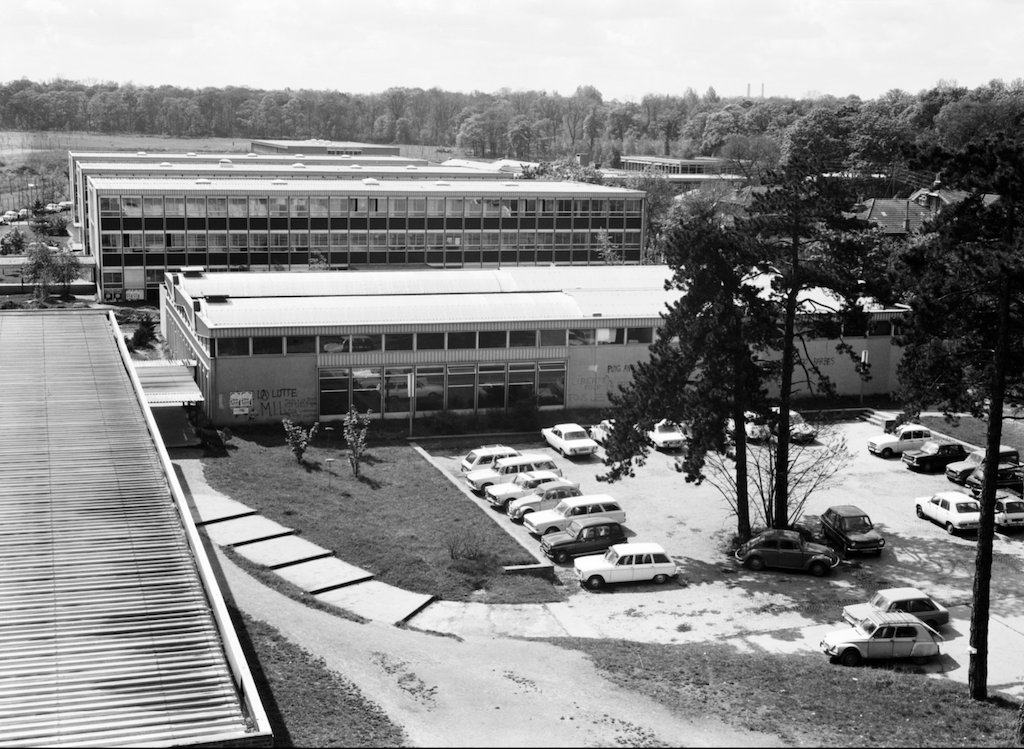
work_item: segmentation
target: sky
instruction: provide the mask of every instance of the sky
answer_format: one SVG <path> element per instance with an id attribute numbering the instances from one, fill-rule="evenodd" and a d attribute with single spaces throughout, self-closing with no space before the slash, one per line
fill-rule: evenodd
<path id="1" fill-rule="evenodd" d="M 6 32 L 0 44 L 0 83 L 25 78 L 39 82 L 61 79 L 199 88 L 233 86 L 266 89 L 320 89 L 354 93 L 380 92 L 390 87 L 438 87 L 451 91 L 541 90 L 570 96 L 580 84 L 596 86 L 606 100 L 639 101 L 646 94 L 682 94 L 688 87 L 703 95 L 711 87 L 721 96 L 856 96 L 871 100 L 896 87 L 913 94 L 947 80 L 972 89 L 998 78 L 1007 83 L 1024 76 L 1024 54 L 1019 37 L 1024 26 L 1024 0 L 589 0 L 87 0 L 0 0 Z"/>

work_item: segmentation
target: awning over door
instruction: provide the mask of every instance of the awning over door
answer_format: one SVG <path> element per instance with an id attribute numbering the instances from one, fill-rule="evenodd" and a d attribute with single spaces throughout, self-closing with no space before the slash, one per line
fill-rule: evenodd
<path id="1" fill-rule="evenodd" d="M 195 381 L 193 374 L 194 362 L 179 360 L 174 361 L 155 360 L 151 361 L 133 361 L 147 401 L 151 407 L 192 405 L 204 401 L 203 395 Z"/>

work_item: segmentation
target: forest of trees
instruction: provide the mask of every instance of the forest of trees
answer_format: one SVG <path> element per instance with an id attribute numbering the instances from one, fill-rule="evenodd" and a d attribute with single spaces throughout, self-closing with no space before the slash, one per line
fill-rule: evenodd
<path id="1" fill-rule="evenodd" d="M 914 94 L 894 89 L 876 99 L 824 96 L 813 99 L 719 97 L 712 87 L 701 95 L 689 87 L 680 95 L 645 94 L 639 102 L 606 100 L 595 86 L 581 85 L 569 96 L 543 91 L 452 92 L 439 89 L 392 87 L 380 93 L 350 94 L 332 90 L 265 90 L 237 87 L 197 89 L 112 83 L 84 83 L 61 79 L 41 83 L 23 79 L 0 85 L 0 129 L 142 134 L 181 137 L 216 137 L 348 140 L 381 143 L 419 144 L 456 149 L 469 156 L 543 161 L 583 152 L 603 166 L 617 166 L 621 155 L 721 156 L 755 164 L 773 161 L 796 150 L 813 151 L 820 160 L 852 167 L 900 167 L 906 149 L 937 146 L 953 150 L 990 133 L 1019 127 L 1024 109 L 1024 80 L 994 81 L 972 90 L 941 80 L 934 88 Z"/>

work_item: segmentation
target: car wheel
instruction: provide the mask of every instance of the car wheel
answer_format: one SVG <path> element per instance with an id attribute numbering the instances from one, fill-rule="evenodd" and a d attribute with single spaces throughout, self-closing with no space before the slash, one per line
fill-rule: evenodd
<path id="1" fill-rule="evenodd" d="M 545 530 L 543 534 L 543 535 L 547 535 L 553 533 L 558 532 L 558 529 L 555 527 L 550 527 L 546 529 Z"/>
<path id="2" fill-rule="evenodd" d="M 658 574 L 654 576 L 652 582 L 655 584 L 660 585 L 665 583 L 668 579 L 667 575 L 663 574 Z"/>
<path id="3" fill-rule="evenodd" d="M 809 570 L 812 575 L 816 577 L 822 577 L 827 573 L 828 569 L 827 565 L 820 561 L 815 561 L 810 565 Z"/>
<path id="4" fill-rule="evenodd" d="M 930 656 L 913 656 L 911 659 L 912 663 L 919 665 L 923 665 L 927 664 L 930 659 Z"/>
<path id="5" fill-rule="evenodd" d="M 503 507 L 504 512 L 507 514 L 509 510 L 513 500 L 509 499 L 504 502 Z"/>
<path id="6" fill-rule="evenodd" d="M 762 571 L 766 566 L 763 558 L 755 555 L 748 558 L 744 564 L 752 571 Z"/>
<path id="7" fill-rule="evenodd" d="M 881 457 L 885 459 L 890 459 L 893 455 L 893 451 L 889 448 L 885 448 L 881 453 Z"/>
<path id="8" fill-rule="evenodd" d="M 920 505 L 919 504 L 916 508 L 916 514 L 918 518 L 922 518 L 922 520 L 925 516 L 922 509 Z"/>
<path id="9" fill-rule="evenodd" d="M 950 535 L 954 535 L 955 531 L 955 529 L 952 523 L 948 522 L 947 522 L 945 526 L 946 532 Z"/>
<path id="10" fill-rule="evenodd" d="M 555 553 L 554 560 L 556 563 L 563 564 L 569 560 L 569 555 L 567 551 L 562 550 Z"/>
<path id="11" fill-rule="evenodd" d="M 604 586 L 605 582 L 603 578 L 599 576 L 591 576 L 586 581 L 586 586 L 588 589 L 595 590 L 602 588 Z"/>
<path id="12" fill-rule="evenodd" d="M 855 667 L 861 664 L 862 658 L 859 652 L 856 648 L 847 648 L 842 653 L 839 660 L 842 665 L 848 667 Z"/>

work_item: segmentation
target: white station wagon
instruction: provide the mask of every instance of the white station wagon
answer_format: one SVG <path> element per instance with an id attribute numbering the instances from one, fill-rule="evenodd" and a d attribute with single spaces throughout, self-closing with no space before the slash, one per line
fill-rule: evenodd
<path id="1" fill-rule="evenodd" d="M 661 546 L 655 543 L 644 542 L 619 544 L 612 546 L 602 555 L 577 558 L 574 562 L 575 574 L 581 585 L 593 590 L 612 583 L 651 581 L 656 584 L 662 584 L 678 574 L 677 564 L 670 559 Z"/>
<path id="2" fill-rule="evenodd" d="M 524 525 L 530 533 L 539 536 L 551 533 L 564 531 L 569 522 L 576 517 L 591 515 L 603 515 L 618 523 L 625 523 L 626 515 L 616 499 L 606 494 L 595 494 L 564 498 L 552 509 L 531 513 L 524 518 Z"/>

